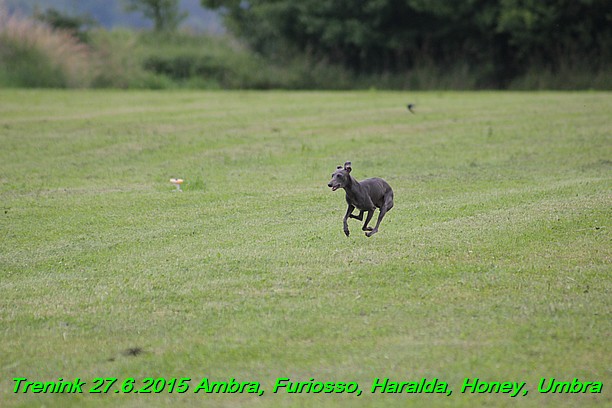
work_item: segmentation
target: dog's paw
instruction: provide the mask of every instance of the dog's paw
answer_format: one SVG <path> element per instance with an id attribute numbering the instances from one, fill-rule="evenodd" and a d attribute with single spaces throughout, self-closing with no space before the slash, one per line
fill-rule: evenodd
<path id="1" fill-rule="evenodd" d="M 363 231 L 372 231 L 373 229 L 374 228 L 369 226 L 367 227 L 362 228 Z"/>
<path id="2" fill-rule="evenodd" d="M 345 229 L 344 232 L 347 237 L 351 234 L 350 233 L 348 229 Z"/>
<path id="3" fill-rule="evenodd" d="M 371 231 L 365 233 L 366 237 L 370 237 L 378 231 L 373 230 L 369 230 Z"/>

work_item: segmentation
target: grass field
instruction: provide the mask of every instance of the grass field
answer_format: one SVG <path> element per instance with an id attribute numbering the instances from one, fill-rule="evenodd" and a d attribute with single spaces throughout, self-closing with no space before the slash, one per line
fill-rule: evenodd
<path id="1" fill-rule="evenodd" d="M 586 407 L 612 405 L 612 266 L 611 226 L 612 214 L 612 93 L 578 93 L 220 92 L 2 91 L 0 102 L 0 407 L 125 406 L 295 407 L 514 406 Z M 350 220 L 351 237 L 343 236 L 344 193 L 326 187 L 332 171 L 349 159 L 356 179 L 383 176 L 395 190 L 395 204 L 376 235 L 366 239 L 357 220 Z M 277 377 L 294 381 L 357 382 L 363 395 L 272 392 Z M 370 393 L 375 378 L 403 381 L 434 380 L 447 383 L 452 395 Z M 76 379 L 86 382 L 82 394 L 14 393 L 14 377 L 43 382 Z M 260 382 L 265 395 L 193 393 L 202 379 Z M 461 393 L 464 380 L 526 382 L 527 395 Z M 601 393 L 539 393 L 540 378 L 603 383 Z M 114 392 L 143 389 L 145 378 L 191 378 L 187 392 L 135 393 Z M 183 193 L 174 192 L 169 177 L 184 177 Z M 97 378 L 117 378 L 98 381 L 109 393 L 91 393 Z M 416 115 L 405 110 L 407 102 L 416 103 Z"/>

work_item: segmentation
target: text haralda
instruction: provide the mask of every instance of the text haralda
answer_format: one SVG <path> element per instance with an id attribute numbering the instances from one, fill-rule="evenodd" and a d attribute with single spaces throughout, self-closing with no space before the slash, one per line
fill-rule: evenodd
<path id="1" fill-rule="evenodd" d="M 372 394 L 380 393 L 383 394 L 398 394 L 402 393 L 415 394 L 445 394 L 448 396 L 452 395 L 452 391 L 449 387 L 447 383 L 436 378 L 429 380 L 427 378 L 423 378 L 419 381 L 393 381 L 388 378 L 375 378 L 372 384 L 371 391 Z"/>

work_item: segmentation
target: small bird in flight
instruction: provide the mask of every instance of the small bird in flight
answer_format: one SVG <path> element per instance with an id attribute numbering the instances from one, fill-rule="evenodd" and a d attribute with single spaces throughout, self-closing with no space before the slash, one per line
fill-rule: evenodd
<path id="1" fill-rule="evenodd" d="M 415 105 L 411 103 L 407 105 L 407 109 L 412 113 L 414 114 L 415 113 L 413 109 L 415 106 Z"/>

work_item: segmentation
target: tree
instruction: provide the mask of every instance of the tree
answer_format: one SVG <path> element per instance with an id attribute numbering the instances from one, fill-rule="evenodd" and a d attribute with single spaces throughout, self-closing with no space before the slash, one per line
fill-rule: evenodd
<path id="1" fill-rule="evenodd" d="M 464 58 L 467 53 L 476 52 L 489 47 L 490 36 L 482 35 L 486 31 L 493 32 L 494 21 L 490 21 L 491 7 L 499 0 L 470 0 L 463 2 L 444 0 L 302 0 L 200 0 L 204 7 L 218 9 L 224 14 L 228 29 L 247 41 L 256 51 L 266 55 L 282 54 L 286 50 L 291 49 L 346 66 L 360 72 L 376 72 L 409 69 L 421 55 L 442 64 L 449 62 L 442 59 L 456 58 L 460 52 Z M 483 23 L 479 26 L 471 24 L 473 15 L 477 15 Z"/>
<path id="2" fill-rule="evenodd" d="M 124 0 L 126 11 L 135 12 L 141 12 L 147 18 L 152 20 L 154 24 L 154 30 L 158 32 L 170 32 L 175 31 L 183 20 L 188 16 L 188 12 L 180 12 L 179 7 L 179 0 Z"/>
<path id="3" fill-rule="evenodd" d="M 224 16 L 227 28 L 263 55 L 275 57 L 293 53 L 302 53 L 316 59 L 342 65 L 358 73 L 404 72 L 418 65 L 437 67 L 441 70 L 461 66 L 467 67 L 484 87 L 504 87 L 516 77 L 525 73 L 530 67 L 543 67 L 553 73 L 556 67 L 575 63 L 600 69 L 609 65 L 612 57 L 612 12 L 607 0 L 318 0 L 200 0 L 203 7 L 220 10 Z"/>
<path id="4" fill-rule="evenodd" d="M 35 8 L 33 15 L 37 19 L 47 24 L 53 28 L 63 30 L 69 32 L 78 38 L 82 42 L 88 42 L 88 31 L 93 27 L 98 25 L 96 21 L 91 16 L 87 15 L 76 16 L 65 14 L 54 8 L 49 8 L 43 12 Z"/>
<path id="5" fill-rule="evenodd" d="M 534 63 L 540 65 L 555 65 L 561 62 L 571 64 L 581 61 L 589 61 L 593 65 L 609 63 L 612 58 L 612 9 L 608 0 L 502 0 L 496 30 L 507 34 L 509 45 L 514 49 L 517 60 L 523 63 Z"/>

